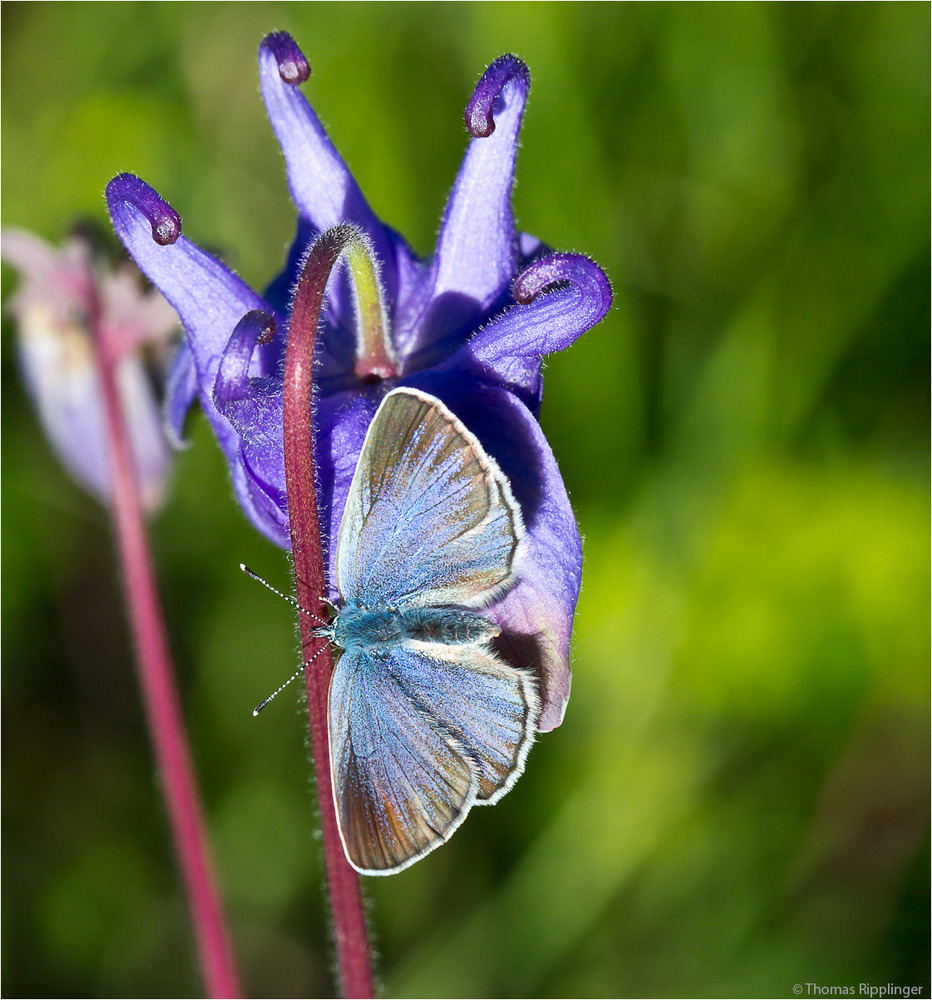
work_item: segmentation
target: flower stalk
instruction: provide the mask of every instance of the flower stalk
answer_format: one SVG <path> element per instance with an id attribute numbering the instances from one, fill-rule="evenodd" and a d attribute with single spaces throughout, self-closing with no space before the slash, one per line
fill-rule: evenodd
<path id="1" fill-rule="evenodd" d="M 214 998 L 236 998 L 242 995 L 205 836 L 202 810 L 192 767 L 148 545 L 141 502 L 116 375 L 120 347 L 105 336 L 98 301 L 93 294 L 89 320 L 99 373 L 112 470 L 112 516 L 144 705 L 178 863 L 180 867 L 194 930 L 201 973 L 207 995 Z"/>
<path id="2" fill-rule="evenodd" d="M 313 447 L 312 396 L 315 343 L 323 298 L 331 271 L 343 253 L 350 257 L 352 274 L 357 274 L 359 257 L 369 256 L 369 246 L 354 226 L 338 225 L 322 233 L 312 246 L 301 273 L 292 310 L 285 364 L 284 433 L 285 474 L 297 604 L 326 618 L 327 610 L 322 598 L 327 592 L 315 483 Z M 368 941 L 359 876 L 346 860 L 337 824 L 331 772 L 328 723 L 328 693 L 333 664 L 329 646 L 316 655 L 321 639 L 314 635 L 315 625 L 303 615 L 300 622 L 313 759 L 322 828 L 327 879 L 342 993 L 347 998 L 368 998 L 374 996 Z M 375 316 L 364 281 L 356 284 L 360 315 Z M 384 333 L 372 327 L 373 342 L 385 342 Z"/>

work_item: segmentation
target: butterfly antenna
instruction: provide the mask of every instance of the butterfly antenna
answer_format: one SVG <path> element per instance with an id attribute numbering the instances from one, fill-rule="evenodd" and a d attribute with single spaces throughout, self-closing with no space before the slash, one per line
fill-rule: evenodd
<path id="1" fill-rule="evenodd" d="M 254 718 L 279 694 L 289 685 L 302 674 L 306 667 L 313 663 L 320 654 L 326 649 L 328 644 L 325 644 L 308 660 L 303 664 L 282 684 L 271 694 L 260 703 L 253 711 Z"/>
<path id="2" fill-rule="evenodd" d="M 292 597 L 285 594 L 270 584 L 260 576 L 244 564 L 240 562 L 240 569 L 249 577 L 263 585 L 269 590 L 290 604 L 300 612 L 315 620 L 323 625 L 327 625 L 328 622 L 304 608 Z M 328 599 L 322 598 L 332 609 L 334 606 Z"/>
<path id="3" fill-rule="evenodd" d="M 319 600 L 329 606 L 334 612 L 338 612 L 339 610 L 338 606 L 327 597 L 325 595 L 321 595 Z"/>

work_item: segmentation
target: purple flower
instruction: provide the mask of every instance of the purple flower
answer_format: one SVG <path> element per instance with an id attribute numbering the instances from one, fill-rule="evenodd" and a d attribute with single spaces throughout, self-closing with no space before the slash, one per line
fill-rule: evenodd
<path id="1" fill-rule="evenodd" d="M 143 290 L 140 274 L 130 261 L 115 268 L 94 261 L 91 244 L 84 236 L 70 237 L 60 250 L 30 232 L 6 228 L 2 235 L 2 257 L 21 273 L 22 283 L 9 305 L 17 325 L 19 358 L 24 378 L 49 440 L 62 463 L 83 487 L 106 503 L 112 499 L 111 462 L 92 329 L 115 363 L 143 507 L 152 512 L 162 502 L 171 465 L 171 453 L 143 350 L 151 358 L 167 360 L 179 332 L 177 314 L 157 290 Z"/>
<path id="2" fill-rule="evenodd" d="M 528 69 L 516 56 L 500 56 L 483 75 L 465 112 L 472 137 L 444 213 L 435 254 L 420 261 L 401 237 L 377 219 L 298 87 L 311 73 L 307 61 L 289 34 L 275 33 L 263 39 L 259 54 L 261 89 L 272 125 L 284 153 L 291 193 L 298 210 L 297 234 L 283 272 L 260 297 L 219 261 L 182 237 L 179 215 L 139 178 L 123 174 L 112 180 L 106 193 L 114 226 L 134 258 L 180 313 L 188 335 L 172 375 L 168 414 L 177 434 L 196 394 L 230 463 L 235 493 L 255 526 L 281 547 L 289 547 L 282 439 L 283 358 L 292 289 L 309 245 L 324 229 L 351 222 L 367 236 L 377 261 L 378 308 L 382 310 L 383 341 L 365 335 L 350 281 L 343 271 L 330 281 L 317 346 L 316 463 L 323 530 L 335 539 L 365 432 L 383 394 L 397 385 L 414 385 L 440 398 L 469 426 L 508 476 L 529 530 L 519 584 L 485 613 L 502 627 L 508 656 L 535 669 L 542 680 L 542 731 L 559 725 L 569 693 L 569 638 L 580 581 L 581 547 L 575 520 L 558 468 L 536 419 L 541 397 L 541 358 L 564 348 L 603 317 L 611 304 L 610 285 L 599 267 L 582 255 L 549 253 L 537 240 L 516 231 L 510 203 L 519 132 L 529 85 Z"/>

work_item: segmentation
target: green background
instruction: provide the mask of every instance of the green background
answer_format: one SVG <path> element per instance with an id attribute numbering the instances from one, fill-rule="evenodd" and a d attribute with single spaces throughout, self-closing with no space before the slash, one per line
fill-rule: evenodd
<path id="1" fill-rule="evenodd" d="M 539 739 L 520 783 L 495 809 L 477 810 L 449 844 L 399 876 L 365 883 L 386 996 L 791 996 L 794 983 L 928 985 L 928 664 L 929 8 L 927 4 L 252 4 L 21 3 L 3 5 L 3 219 L 57 240 L 80 215 L 104 220 L 103 187 L 118 170 L 138 172 L 180 210 L 188 236 L 220 252 L 257 288 L 279 269 L 294 225 L 282 164 L 257 91 L 256 46 L 266 31 L 290 29 L 315 69 L 304 88 L 377 212 L 427 255 L 466 141 L 461 112 L 482 69 L 506 50 L 524 57 L 533 73 L 514 200 L 519 225 L 559 249 L 588 252 L 612 278 L 616 302 L 606 321 L 548 364 L 542 421 L 563 470 L 585 540 L 584 578 L 574 642 L 575 687 L 563 727 Z M 6 319 L 3 342 L 3 993 L 7 996 L 187 996 L 201 991 L 137 693 L 106 514 L 57 467 L 17 382 L 13 329 Z M 288 563 L 241 516 L 207 425 L 196 416 L 168 504 L 153 524 L 153 545 L 216 861 L 248 994 L 274 997 L 332 995 L 331 960 L 302 711 L 290 692 L 254 721 L 250 709 L 294 669 L 296 642 L 290 610 L 237 571 L 240 560 L 287 587 Z M 17 279 L 4 267 L 5 297 Z"/>

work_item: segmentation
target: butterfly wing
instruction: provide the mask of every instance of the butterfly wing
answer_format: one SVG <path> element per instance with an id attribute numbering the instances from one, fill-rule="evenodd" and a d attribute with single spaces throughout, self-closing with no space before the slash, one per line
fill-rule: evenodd
<path id="1" fill-rule="evenodd" d="M 482 606 L 512 580 L 512 563 L 524 530 L 521 513 L 505 476 L 471 432 L 439 400 L 418 390 L 403 387 L 386 395 L 370 426 L 348 495 L 337 546 L 337 583 L 345 602 L 367 607 L 460 605 Z"/>
<path id="2" fill-rule="evenodd" d="M 539 701 L 531 677 L 500 662 L 482 647 L 419 643 L 396 647 L 377 657 L 369 650 L 343 654 L 331 682 L 329 710 L 333 784 L 340 830 L 348 860 L 359 871 L 368 874 L 392 874 L 410 865 L 448 839 L 476 801 L 494 802 L 506 792 L 522 771 L 539 715 Z"/>
<path id="3" fill-rule="evenodd" d="M 535 678 L 506 664 L 483 646 L 412 642 L 393 659 L 393 672 L 396 681 L 411 702 L 438 728 L 463 747 L 478 778 L 476 802 L 492 804 L 508 791 L 523 771 L 525 759 L 533 741 L 540 710 Z"/>
<path id="4" fill-rule="evenodd" d="M 335 668 L 330 687 L 329 714 L 332 776 L 338 823 L 346 855 L 353 867 L 364 874 L 390 874 L 404 869 L 447 839 L 462 822 L 476 797 L 478 782 L 461 747 L 452 745 L 446 734 L 439 733 L 417 711 L 386 668 L 386 660 L 376 659 L 370 651 L 345 652 Z"/>

